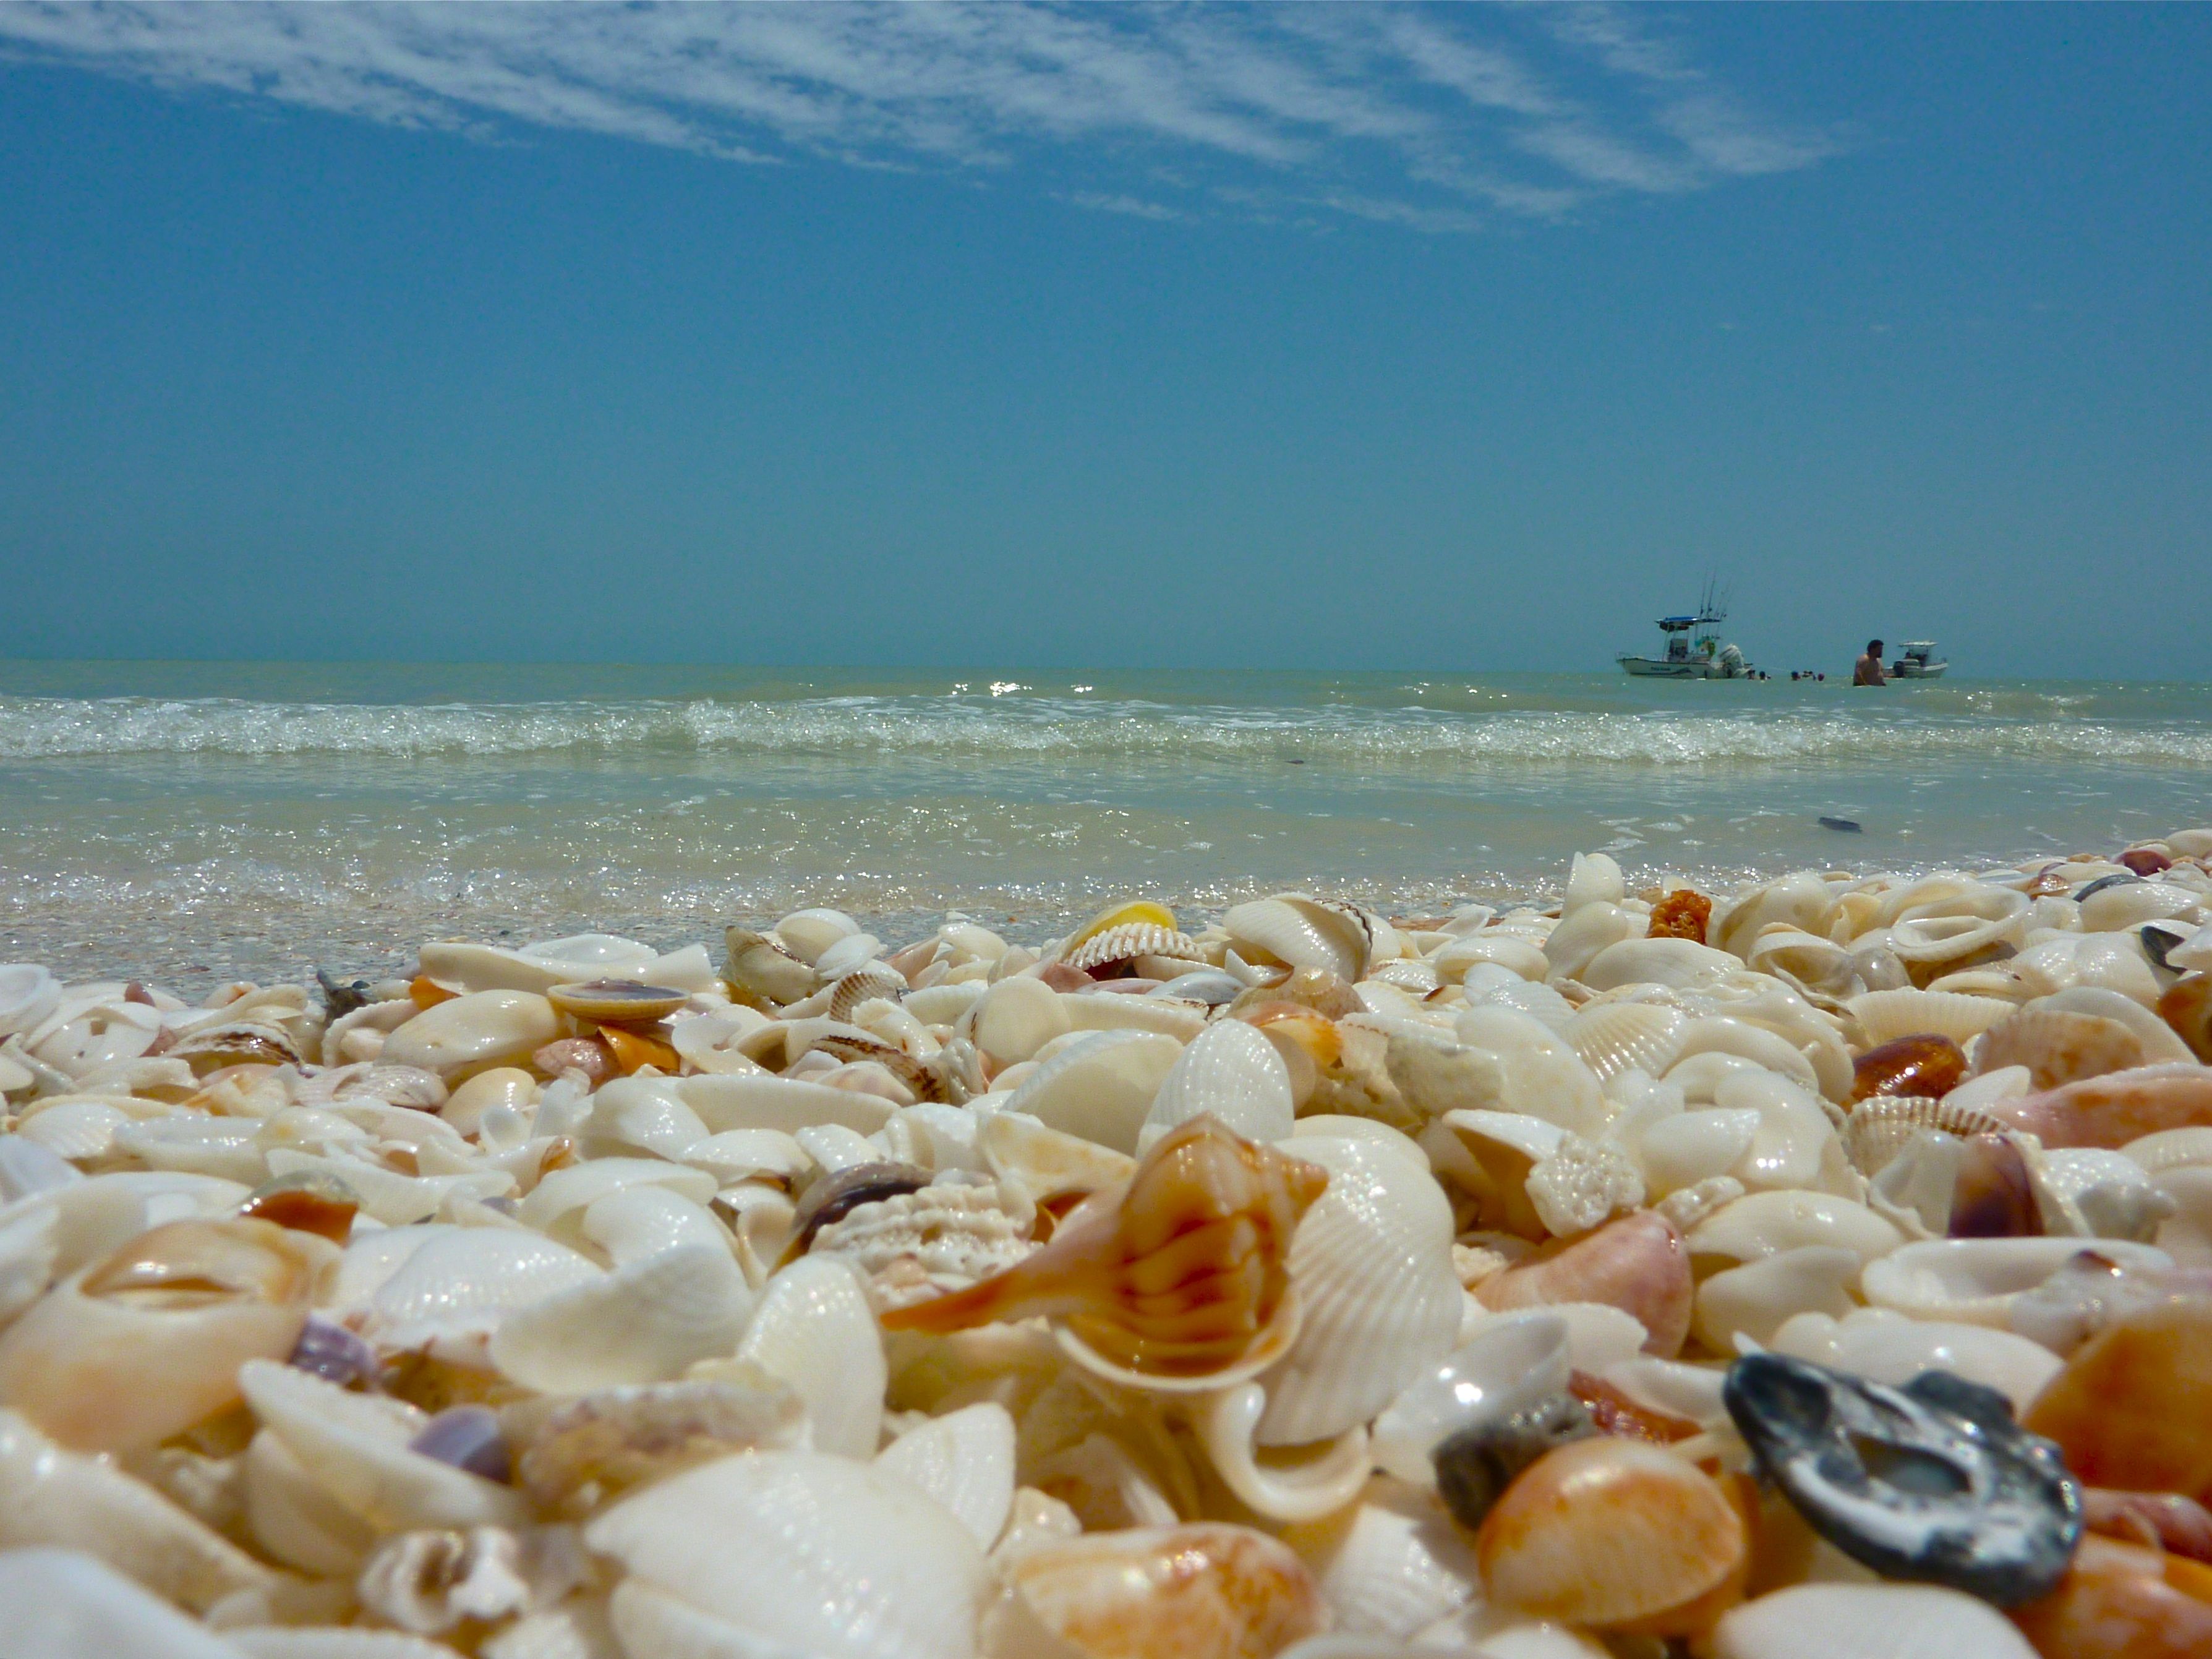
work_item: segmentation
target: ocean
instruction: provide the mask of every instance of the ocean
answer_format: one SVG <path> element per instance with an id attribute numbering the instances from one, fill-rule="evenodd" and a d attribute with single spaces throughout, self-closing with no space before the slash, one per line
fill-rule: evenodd
<path id="1" fill-rule="evenodd" d="M 1678 872 L 1717 886 L 1789 868 L 1908 869 L 2097 848 L 2212 818 L 2212 697 L 2204 685 L 1954 679 L 1857 691 L 1843 684 L 1639 682 L 1626 676 L 768 670 L 681 667 L 0 662 L 0 957 L 44 961 L 65 975 L 137 975 L 187 989 L 228 977 L 396 969 L 423 937 L 521 938 L 603 927 L 665 945 L 718 937 L 726 922 L 828 903 L 870 919 L 895 940 L 957 908 L 1021 939 L 1043 939 L 1109 895 L 1139 892 L 1197 909 L 1295 885 L 1407 913 L 1462 900 L 1555 894 L 1574 850 L 1608 850 L 1632 873 Z"/>

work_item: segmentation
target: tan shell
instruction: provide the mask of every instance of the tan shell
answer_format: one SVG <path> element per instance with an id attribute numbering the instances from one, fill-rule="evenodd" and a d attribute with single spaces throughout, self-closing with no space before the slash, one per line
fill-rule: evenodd
<path id="1" fill-rule="evenodd" d="M 907 995 L 909 988 L 903 976 L 881 964 L 872 963 L 846 974 L 831 986 L 828 1014 L 831 1019 L 850 1023 L 854 1010 L 865 1001 L 878 999 L 898 1002 Z"/>
<path id="2" fill-rule="evenodd" d="M 2015 1011 L 2014 1005 L 1994 997 L 1966 995 L 1945 991 L 1898 988 L 1869 992 L 1849 999 L 1845 1006 L 1858 1020 L 1868 1046 L 1876 1046 L 1905 1036 L 1929 1033 L 1947 1036 L 1962 1046 Z"/>
<path id="3" fill-rule="evenodd" d="M 2046 1007 L 2027 1007 L 2016 1012 L 1985 1032 L 1975 1055 L 1977 1069 L 1984 1073 L 2011 1065 L 2027 1065 L 2035 1090 L 2050 1090 L 2070 1082 L 2141 1066 L 2147 1060 L 2142 1037 L 2126 1024 L 2099 1015 Z"/>
<path id="4" fill-rule="evenodd" d="M 1873 1097 L 1853 1108 L 1839 1133 L 1847 1156 L 1861 1174 L 1870 1177 L 1879 1173 L 1921 1133 L 1932 1130 L 1962 1138 L 2002 1133 L 2008 1126 L 1991 1115 L 1973 1107 L 1926 1097 Z"/>
<path id="5" fill-rule="evenodd" d="M 672 988 L 649 985 L 634 981 L 602 979 L 551 986 L 544 994 L 557 1010 L 580 1018 L 598 1022 L 645 1023 L 662 1019 L 684 1007 L 690 1000 L 690 993 Z"/>
<path id="6" fill-rule="evenodd" d="M 1061 960 L 1067 968 L 1087 973 L 1149 955 L 1177 957 L 1190 957 L 1198 947 L 1187 933 L 1149 921 L 1132 921 L 1114 926 L 1092 935 L 1071 948 Z"/>

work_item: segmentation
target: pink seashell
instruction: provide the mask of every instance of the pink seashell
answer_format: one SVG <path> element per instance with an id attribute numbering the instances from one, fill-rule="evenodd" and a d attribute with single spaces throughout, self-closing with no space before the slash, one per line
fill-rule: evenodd
<path id="1" fill-rule="evenodd" d="M 1694 1284 L 1681 1234 L 1664 1217 L 1647 1210 L 1622 1218 L 1569 1243 L 1551 1246 L 1486 1280 L 1474 1293 L 1484 1305 L 1498 1310 L 1589 1301 L 1620 1308 L 1641 1322 L 1649 1334 L 1644 1352 L 1671 1358 L 1681 1346 L 1689 1328 Z"/>
<path id="2" fill-rule="evenodd" d="M 2212 1066 L 2172 1064 L 2138 1067 L 2073 1082 L 2044 1092 L 1990 1103 L 1984 1109 L 2010 1127 L 2038 1135 L 2046 1148 L 2099 1148 L 2117 1150 L 2145 1135 L 2166 1130 L 2212 1125 Z"/>

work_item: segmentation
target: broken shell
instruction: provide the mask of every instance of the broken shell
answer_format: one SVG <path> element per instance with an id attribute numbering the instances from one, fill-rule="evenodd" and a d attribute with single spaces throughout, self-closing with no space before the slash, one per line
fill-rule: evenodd
<path id="1" fill-rule="evenodd" d="M 561 1034 L 558 1015 L 545 997 L 524 991 L 488 990 L 453 998 L 419 1013 L 391 1033 L 379 1054 L 381 1063 L 421 1066 L 451 1083 L 463 1072 L 522 1060 Z"/>
<path id="2" fill-rule="evenodd" d="M 817 987 L 815 968 L 788 952 L 775 939 L 734 924 L 726 929 L 726 959 L 723 975 L 734 996 L 778 1005 L 788 1005 L 805 999 Z"/>
<path id="3" fill-rule="evenodd" d="M 631 1490 L 736 1452 L 793 1448 L 805 1433 L 805 1407 L 787 1384 L 763 1371 L 729 1366 L 712 1378 L 599 1390 L 561 1404 L 527 1429 L 515 1466 L 519 1478 L 533 1502 L 548 1511 L 580 1517 Z"/>
<path id="4" fill-rule="evenodd" d="M 1765 1473 L 1824 1539 L 1887 1577 L 1940 1583 L 2004 1606 L 2034 1599 L 2056 1586 L 2082 1532 L 2081 1494 L 2054 1443 L 2015 1426 L 2006 1396 L 1935 1370 L 1896 1389 L 1775 1353 L 1747 1354 L 1730 1369 L 1724 1396 L 1729 1413 Z"/>
<path id="5" fill-rule="evenodd" d="M 1437 1442 L 1429 1450 L 1433 1481 L 1447 1510 L 1460 1524 L 1471 1529 L 1480 1527 L 1498 1499 L 1527 1468 L 1557 1447 L 1599 1434 L 1586 1407 L 1562 1388 L 1536 1396 L 1516 1408 L 1456 1429 Z"/>
<path id="6" fill-rule="evenodd" d="M 809 1248 L 812 1255 L 847 1261 L 867 1280 L 871 1301 L 879 1308 L 900 1307 L 968 1287 L 1012 1267 L 1037 1248 L 1030 1235 L 1036 1220 L 1034 1202 L 1025 1192 L 1011 1196 L 994 1182 L 972 1184 L 950 1180 L 858 1206 L 842 1219 L 820 1228 Z"/>
<path id="7" fill-rule="evenodd" d="M 1309 1571 L 1287 1546 L 1250 1528 L 1214 1522 L 1183 1526 L 1131 1528 L 1048 1543 L 1003 1563 L 1001 1570 L 1015 1593 L 1053 1634 L 1089 1659 L 1267 1659 L 1293 1642 L 1326 1628 L 1328 1612 Z"/>
<path id="8" fill-rule="evenodd" d="M 1645 1352 L 1668 1358 L 1679 1351 L 1690 1325 L 1692 1285 L 1689 1260 L 1681 1237 L 1669 1221 L 1650 1212 L 1643 1212 L 1620 1218 L 1582 1238 L 1549 1247 L 1486 1280 L 1474 1293 L 1482 1305 L 1498 1310 L 1571 1303 L 1599 1303 L 1622 1310 L 1638 1320 L 1649 1334 Z"/>
<path id="9" fill-rule="evenodd" d="M 1607 1437 L 1562 1445 L 1528 1467 L 1488 1512 L 1476 1537 L 1476 1548 L 1488 1597 L 1523 1612 L 1583 1627 L 1650 1634 L 1688 1634 L 1708 1627 L 1740 1594 L 1748 1564 L 1748 1538 L 1742 1516 L 1722 1486 L 1680 1457 L 1635 1440 Z"/>
<path id="10" fill-rule="evenodd" d="M 1860 1274 L 1860 1260 L 1853 1251 L 1820 1244 L 1792 1248 L 1713 1274 L 1698 1288 L 1692 1328 L 1699 1341 L 1711 1352 L 1726 1356 L 1747 1346 L 1768 1344 L 1784 1321 L 1807 1310 L 1840 1317 L 1854 1306 L 1850 1289 Z"/>
<path id="11" fill-rule="evenodd" d="M 1431 1454 L 1441 1442 L 1455 1434 L 1502 1420 L 1565 1389 L 1570 1370 L 1566 1322 L 1548 1310 L 1530 1310 L 1486 1318 L 1476 1324 L 1469 1339 L 1407 1385 L 1373 1423 L 1372 1448 L 1376 1464 L 1396 1479 L 1417 1485 L 1431 1484 L 1436 1477 Z"/>
<path id="12" fill-rule="evenodd" d="M 1285 1263 L 1298 1221 L 1323 1190 L 1328 1176 L 1317 1167 L 1241 1139 L 1205 1116 L 1174 1128 L 1144 1158 L 1125 1191 L 1094 1197 L 1065 1223 L 1048 1245 L 1006 1273 L 955 1295 L 887 1313 L 884 1327 L 939 1334 L 1041 1313 L 1056 1317 L 1075 1357 L 1153 1387 L 1212 1388 L 1250 1376 L 1287 1352 L 1296 1334 L 1298 1306 Z"/>

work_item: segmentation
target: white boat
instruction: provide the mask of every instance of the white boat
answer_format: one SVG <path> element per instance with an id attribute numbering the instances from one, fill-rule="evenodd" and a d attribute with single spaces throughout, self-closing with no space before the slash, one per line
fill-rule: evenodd
<path id="1" fill-rule="evenodd" d="M 1905 641 L 1900 648 L 1900 653 L 1890 670 L 1892 678 L 1935 678 L 1942 677 L 1948 667 L 1948 661 L 1935 658 L 1936 642 L 1932 641 Z"/>
<path id="2" fill-rule="evenodd" d="M 1751 678 L 1753 671 L 1736 645 L 1722 643 L 1717 629 L 1728 613 L 1709 582 L 1696 614 L 1662 617 L 1656 623 L 1667 638 L 1665 654 L 1656 657 L 1620 653 L 1616 659 L 1630 676 L 1676 679 Z"/>

